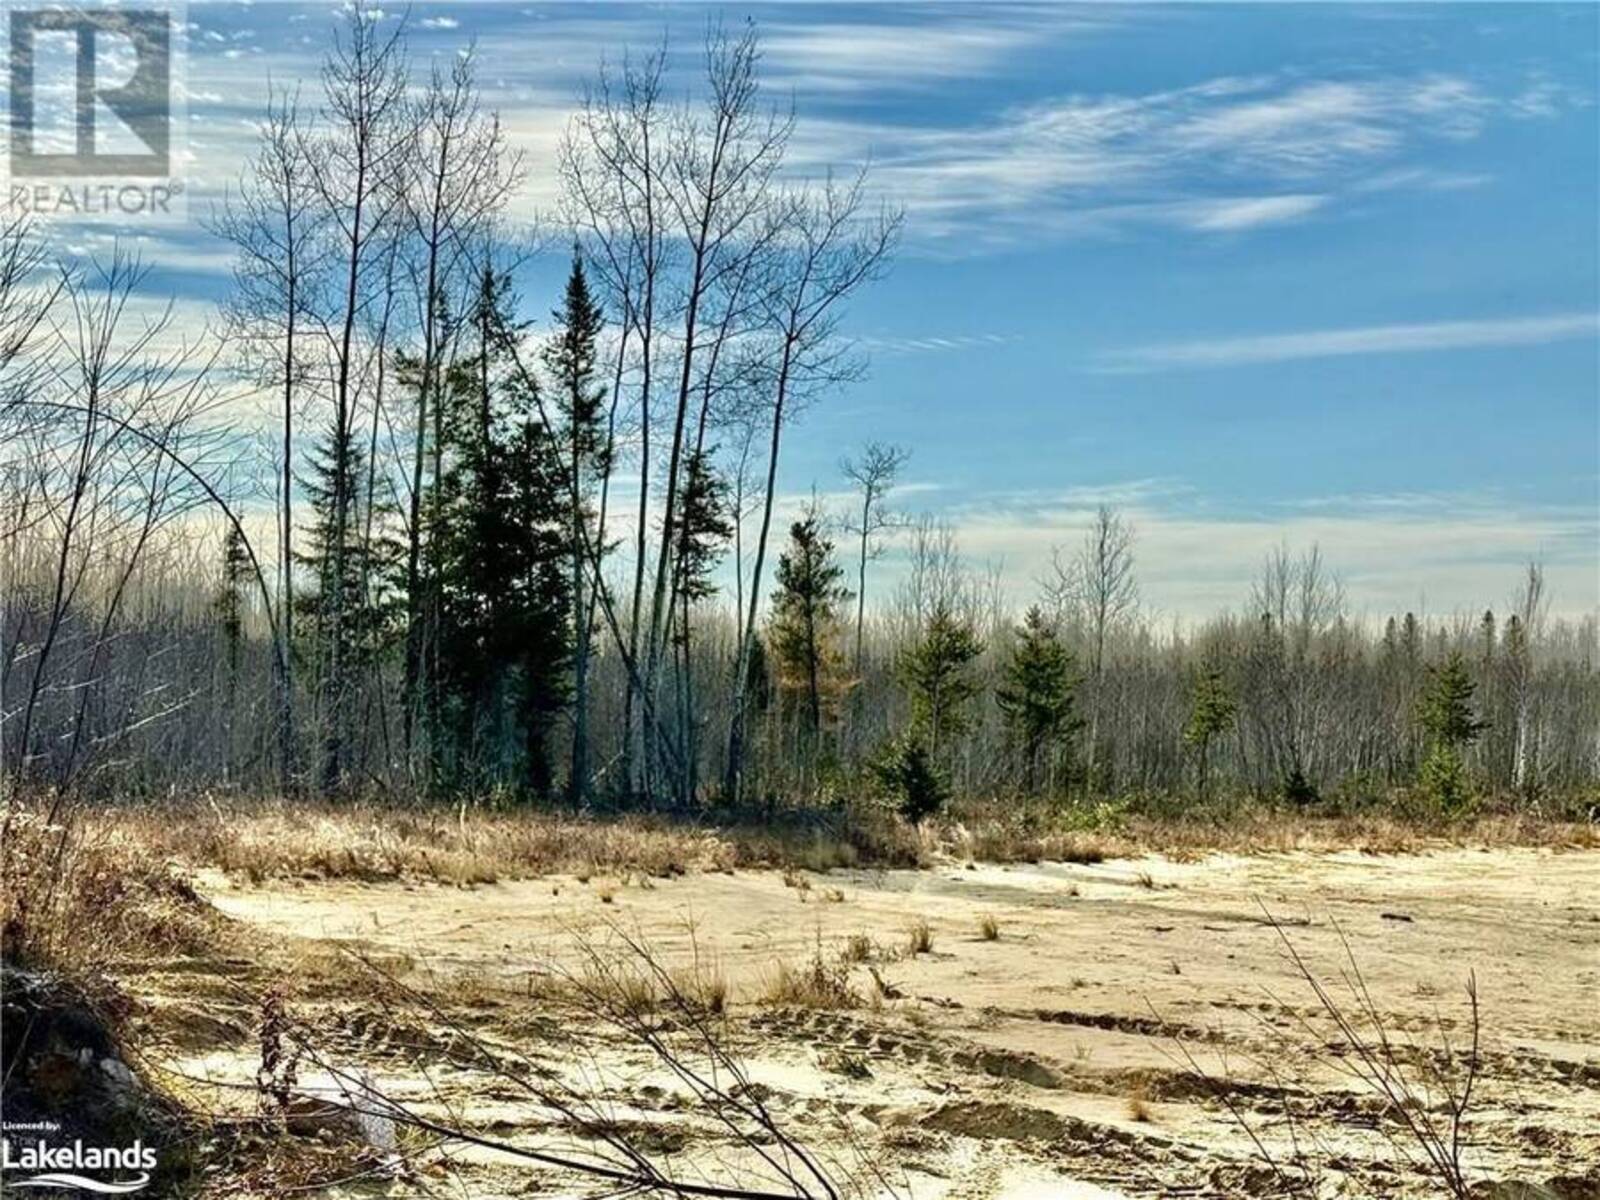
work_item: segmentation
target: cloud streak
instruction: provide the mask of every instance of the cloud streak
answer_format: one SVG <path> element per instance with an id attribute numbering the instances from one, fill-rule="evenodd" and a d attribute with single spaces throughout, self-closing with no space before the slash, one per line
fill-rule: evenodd
<path id="1" fill-rule="evenodd" d="M 859 116 L 807 124 L 796 149 L 818 169 L 828 162 L 872 160 L 878 186 L 905 204 L 916 229 L 938 239 L 1021 240 L 1043 232 L 1091 234 L 1150 224 L 1223 235 L 1304 219 L 1334 208 L 1342 198 L 1402 189 L 1438 191 L 1475 187 L 1489 181 L 1483 173 L 1441 172 L 1416 162 L 1431 146 L 1475 140 L 1496 118 L 1554 117 L 1577 102 L 1560 92 L 1498 96 L 1465 77 L 1435 72 L 1397 76 L 1307 79 L 1286 70 L 1262 75 L 1219 77 L 1177 88 L 1140 93 L 1071 94 L 1020 104 L 958 126 L 878 123 Z"/>
<path id="2" fill-rule="evenodd" d="M 1232 367 L 1349 356 L 1537 345 L 1592 338 L 1600 333 L 1600 313 L 1569 313 L 1538 316 L 1386 325 L 1253 336 L 1177 341 L 1109 352 L 1095 367 L 1100 373 L 1130 373 L 1169 370 Z"/>

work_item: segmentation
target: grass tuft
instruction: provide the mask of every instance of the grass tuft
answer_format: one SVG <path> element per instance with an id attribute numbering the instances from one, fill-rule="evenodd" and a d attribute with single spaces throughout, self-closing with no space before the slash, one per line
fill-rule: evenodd
<path id="1" fill-rule="evenodd" d="M 931 952 L 933 944 L 932 931 L 930 926 L 926 920 L 919 918 L 908 929 L 907 949 L 909 954 L 917 955 Z"/>
<path id="2" fill-rule="evenodd" d="M 776 963 L 766 981 L 760 998 L 768 1005 L 798 1007 L 825 1010 L 849 1009 L 860 1006 L 861 997 L 850 981 L 849 965 L 841 962 L 827 962 L 818 949 L 807 962 L 799 965 L 783 962 Z"/>

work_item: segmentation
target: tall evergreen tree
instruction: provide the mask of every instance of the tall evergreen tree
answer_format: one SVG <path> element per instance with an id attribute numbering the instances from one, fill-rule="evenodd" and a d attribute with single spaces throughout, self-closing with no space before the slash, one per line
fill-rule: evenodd
<path id="1" fill-rule="evenodd" d="M 351 428 L 336 419 L 309 452 L 309 472 L 300 479 L 310 517 L 297 558 L 311 586 L 294 600 L 304 617 L 300 628 L 307 632 L 317 672 L 323 731 L 322 791 L 332 794 L 343 787 L 352 769 L 356 685 L 384 649 L 393 632 L 394 609 L 400 598 L 397 546 L 391 534 L 392 507 L 359 486 L 366 473 L 366 454 Z M 381 511 L 368 514 L 368 505 L 380 503 Z M 369 527 L 378 531 L 371 539 L 364 534 Z"/>
<path id="2" fill-rule="evenodd" d="M 1462 653 L 1453 649 L 1442 664 L 1429 668 L 1427 685 L 1420 700 L 1417 715 L 1418 723 L 1432 741 L 1456 748 L 1463 747 L 1475 742 L 1486 725 L 1476 717 L 1474 709 L 1475 683 L 1471 678 Z"/>
<path id="3" fill-rule="evenodd" d="M 711 463 L 715 448 L 691 450 L 687 465 L 683 494 L 676 517 L 673 593 L 675 597 L 674 641 L 678 657 L 680 740 L 683 750 L 682 798 L 692 801 L 698 789 L 698 723 L 692 649 L 692 606 L 716 594 L 712 575 L 733 534 L 728 484 Z"/>
<path id="4" fill-rule="evenodd" d="M 782 688 L 803 694 L 808 731 L 815 737 L 823 725 L 825 699 L 831 698 L 841 665 L 838 643 L 841 608 L 852 596 L 842 584 L 843 570 L 834 559 L 834 545 L 821 531 L 820 516 L 814 511 L 791 525 L 789 545 L 779 558 L 770 629 L 772 648 Z"/>
<path id="5" fill-rule="evenodd" d="M 1429 741 L 1421 772 L 1423 789 L 1447 810 L 1459 808 L 1467 797 L 1467 782 L 1462 756 L 1463 749 L 1476 741 L 1487 725 L 1476 716 L 1474 705 L 1476 685 L 1470 676 L 1462 652 L 1453 649 L 1442 664 L 1429 668 L 1427 684 L 1418 703 L 1416 719 Z"/>
<path id="6" fill-rule="evenodd" d="M 571 644 L 569 491 L 560 446 L 539 417 L 535 384 L 515 367 L 515 349 L 527 330 L 513 318 L 515 303 L 507 277 L 485 269 L 469 322 L 474 345 L 446 374 L 440 399 L 444 465 L 432 503 L 439 574 L 439 660 L 433 670 L 439 706 L 434 770 L 441 783 L 454 788 L 511 787 L 527 795 L 549 795 L 554 776 L 548 743 L 567 699 Z"/>
<path id="7" fill-rule="evenodd" d="M 243 536 L 238 526 L 230 523 L 224 535 L 220 581 L 214 607 L 223 641 L 231 696 L 237 677 L 242 640 L 245 591 L 251 581 L 251 563 Z"/>
<path id="8" fill-rule="evenodd" d="M 543 362 L 552 382 L 552 403 L 562 425 L 557 435 L 564 470 L 573 656 L 572 705 L 573 728 L 567 792 L 571 804 L 581 807 L 586 800 L 590 770 L 589 675 L 595 588 L 585 580 L 589 557 L 605 550 L 595 543 L 595 496 L 610 466 L 603 416 L 605 390 L 596 382 L 597 342 L 603 327 L 603 314 L 590 291 L 581 255 L 575 250 L 561 308 L 554 313 L 555 333 L 542 352 Z"/>
<path id="9" fill-rule="evenodd" d="M 1196 679 L 1191 698 L 1190 715 L 1184 731 L 1184 741 L 1196 750 L 1197 755 L 1199 795 L 1204 799 L 1208 786 L 1209 752 L 1213 740 L 1232 728 L 1236 717 L 1237 706 L 1220 666 L 1213 663 L 1202 670 Z"/>
<path id="10" fill-rule="evenodd" d="M 969 622 L 957 617 L 945 603 L 936 604 L 919 640 L 902 655 L 899 669 L 910 691 L 913 725 L 928 738 L 930 751 L 935 757 L 950 738 L 966 730 L 966 706 L 980 689 L 969 673 L 972 664 L 982 652 L 983 646 Z"/>
<path id="11" fill-rule="evenodd" d="M 1073 658 L 1038 605 L 1028 608 L 1004 672 L 1004 681 L 996 697 L 1014 738 L 1023 750 L 1027 791 L 1034 791 L 1039 760 L 1048 750 L 1052 775 L 1057 751 L 1070 749 L 1070 739 L 1084 724 L 1075 709 L 1075 691 L 1078 681 L 1073 668 Z"/>

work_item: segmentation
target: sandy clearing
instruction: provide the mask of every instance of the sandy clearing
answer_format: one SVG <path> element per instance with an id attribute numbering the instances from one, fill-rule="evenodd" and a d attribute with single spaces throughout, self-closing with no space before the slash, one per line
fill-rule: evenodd
<path id="1" fill-rule="evenodd" d="M 1600 852 L 1452 850 L 1399 858 L 1350 853 L 1064 864 L 807 875 L 799 888 L 774 871 L 660 880 L 550 878 L 478 887 L 313 881 L 255 886 L 207 875 L 201 886 L 222 912 L 278 934 L 403 956 L 423 979 L 468 976 L 512 998 L 541 963 L 572 962 L 576 939 L 604 940 L 613 925 L 646 940 L 669 963 L 711 955 L 729 977 L 744 1056 L 802 1138 L 829 1138 L 826 1113 L 846 1113 L 878 1140 L 919 1199 L 1172 1194 L 1260 1194 L 1245 1134 L 1181 1061 L 1178 1038 L 1219 1078 L 1225 1053 L 1250 1118 L 1273 1145 L 1286 1137 L 1285 1104 L 1340 1163 L 1332 1173 L 1357 1194 L 1423 1194 L 1425 1184 L 1375 1132 L 1372 1100 L 1322 1048 L 1328 1030 L 1263 911 L 1271 912 L 1318 975 L 1337 981 L 1347 941 L 1390 1030 L 1435 1045 L 1442 1029 L 1458 1043 L 1465 1030 L 1464 981 L 1475 973 L 1485 1018 L 1484 1073 L 1468 1162 L 1480 1179 L 1600 1178 Z M 751 1003 L 778 962 L 837 956 L 854 934 L 882 948 L 876 969 L 895 997 L 879 1010 L 774 1012 Z M 467 1163 L 467 1195 L 502 1195 L 508 1166 Z M 901 956 L 912 922 L 929 923 L 932 952 Z M 827 1066 L 842 1054 L 858 1058 L 871 1075 L 847 1080 Z M 985 941 L 977 926 L 984 914 L 998 922 L 1000 938 Z M 856 967 L 858 986 L 871 990 L 866 966 Z"/>

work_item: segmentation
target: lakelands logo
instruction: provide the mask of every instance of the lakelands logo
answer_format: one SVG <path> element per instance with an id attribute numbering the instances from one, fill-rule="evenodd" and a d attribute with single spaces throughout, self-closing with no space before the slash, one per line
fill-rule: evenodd
<path id="1" fill-rule="evenodd" d="M 172 176 L 178 108 L 175 104 L 175 56 L 183 25 L 167 8 L 60 3 L 47 6 L 9 8 L 9 178 L 5 191 L 6 207 L 17 213 L 122 219 L 169 214 L 184 188 Z"/>
<path id="2" fill-rule="evenodd" d="M 69 1146 L 51 1146 L 42 1139 L 14 1144 L 10 1137 L 0 1138 L 0 1190 L 12 1188 L 42 1188 L 71 1189 L 110 1195 L 135 1193 L 148 1186 L 157 1163 L 157 1152 L 136 1139 L 130 1146 L 118 1148 L 87 1147 L 79 1138 Z M 107 1175 L 136 1173 L 130 1178 L 95 1178 L 83 1172 Z"/>

